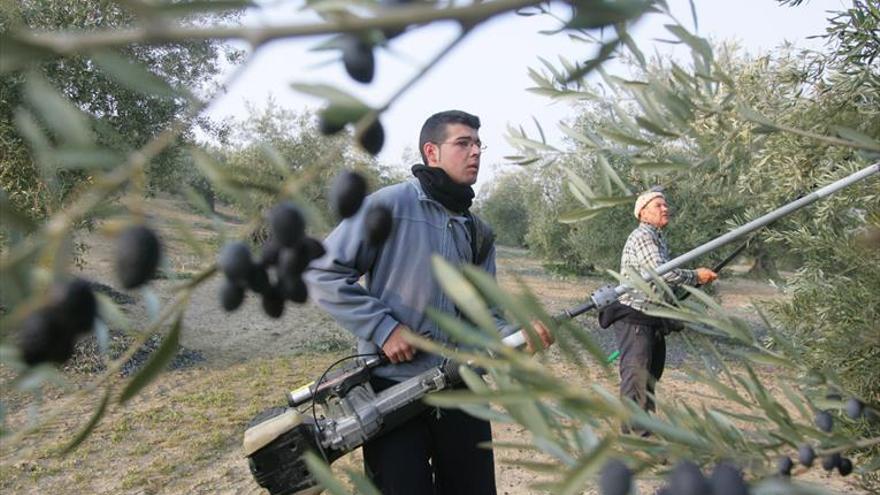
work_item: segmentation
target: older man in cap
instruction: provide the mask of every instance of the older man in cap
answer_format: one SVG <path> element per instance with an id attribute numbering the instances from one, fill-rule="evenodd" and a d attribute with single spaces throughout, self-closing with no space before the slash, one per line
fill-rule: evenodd
<path id="1" fill-rule="evenodd" d="M 664 369 L 666 353 L 665 336 L 677 326 L 676 322 L 647 315 L 642 311 L 648 306 L 648 297 L 637 290 L 622 295 L 615 310 L 614 325 L 620 356 L 620 395 L 634 401 L 647 411 L 655 411 L 655 405 L 653 399 L 655 384 L 660 378 Z M 639 221 L 639 225 L 629 236 L 623 249 L 620 269 L 622 273 L 632 272 L 639 273 L 654 269 L 671 259 L 663 230 L 669 222 L 669 209 L 664 195 L 660 190 L 652 189 L 640 195 L 635 202 L 634 215 Z M 677 269 L 663 274 L 662 279 L 672 287 L 683 285 L 697 286 L 712 282 L 718 275 L 710 269 L 701 267 L 695 270 Z M 623 426 L 624 433 L 629 432 L 629 426 Z M 644 436 L 649 435 L 647 431 L 637 431 Z"/>

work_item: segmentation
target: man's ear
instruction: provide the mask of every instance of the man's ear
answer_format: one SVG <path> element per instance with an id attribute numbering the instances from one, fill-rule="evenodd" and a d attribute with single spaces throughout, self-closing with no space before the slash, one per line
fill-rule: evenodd
<path id="1" fill-rule="evenodd" d="M 434 143 L 430 142 L 426 142 L 423 146 L 423 151 L 427 160 L 427 164 L 435 163 L 439 161 L 439 146 Z"/>

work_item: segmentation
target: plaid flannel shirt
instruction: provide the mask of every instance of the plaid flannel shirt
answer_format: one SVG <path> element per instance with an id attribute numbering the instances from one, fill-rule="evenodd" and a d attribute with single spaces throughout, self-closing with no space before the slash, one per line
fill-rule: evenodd
<path id="1" fill-rule="evenodd" d="M 638 273 L 648 269 L 652 270 L 667 262 L 671 259 L 665 237 L 659 229 L 646 223 L 641 223 L 629 236 L 622 252 L 620 272 L 625 275 L 628 269 L 633 269 Z M 675 269 L 663 275 L 662 279 L 671 286 L 688 285 L 693 286 L 697 284 L 697 276 L 695 270 L 681 269 Z M 640 311 L 648 307 L 648 297 L 640 291 L 633 290 L 620 297 L 619 302 Z"/>

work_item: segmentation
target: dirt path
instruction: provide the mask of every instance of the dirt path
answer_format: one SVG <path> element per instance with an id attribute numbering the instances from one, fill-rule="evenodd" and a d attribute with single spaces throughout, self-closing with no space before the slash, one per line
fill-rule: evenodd
<path id="1" fill-rule="evenodd" d="M 10 489 L 9 493 L 49 493 L 63 491 L 93 493 L 259 493 L 240 454 L 239 443 L 245 422 L 257 411 L 278 403 L 283 390 L 313 378 L 329 361 L 352 350 L 352 338 L 313 305 L 288 306 L 282 319 L 272 320 L 263 315 L 259 301 L 251 295 L 242 308 L 230 315 L 220 310 L 217 295 L 219 277 L 215 277 L 193 293 L 184 321 L 183 346 L 202 354 L 205 359 L 198 368 L 169 372 L 124 409 L 113 411 L 74 457 L 58 461 L 36 440 L 17 451 L 0 449 L 0 489 Z M 552 314 L 581 303 L 602 281 L 593 278 L 551 276 L 523 250 L 500 248 L 497 279 L 503 287 L 515 291 L 521 280 L 542 300 Z M 181 201 L 165 199 L 151 201 L 150 209 L 188 229 L 188 234 L 200 240 L 208 251 L 216 252 L 220 242 L 219 228 L 233 237 L 242 233 L 242 225 L 226 210 L 224 220 L 211 221 L 192 213 Z M 167 248 L 166 279 L 153 284 L 159 298 L 167 301 L 180 276 L 197 271 L 196 257 L 188 253 L 179 230 L 169 224 L 159 226 Z M 496 477 L 500 495 L 522 495 L 539 492 L 530 486 L 537 479 L 517 463 L 531 459 L 531 452 L 497 451 Z M 670 365 L 657 393 L 667 401 L 700 401 L 709 394 L 676 368 L 689 357 L 680 344 L 670 340 Z M 718 283 L 724 306 L 747 315 L 750 300 L 782 297 L 772 286 L 736 278 Z M 98 232 L 88 236 L 86 276 L 112 286 L 112 242 Z M 616 373 L 575 370 L 554 349 L 543 359 L 549 368 L 572 383 L 599 384 L 611 391 L 616 391 Z M 95 405 L 86 401 L 72 405 L 70 414 L 47 434 L 56 444 L 72 433 Z M 594 317 L 577 320 L 584 330 L 593 334 L 608 353 L 615 349 L 611 332 L 597 330 Z M 809 476 L 840 493 L 859 493 L 848 480 L 826 476 L 815 470 Z M 495 424 L 496 441 L 528 442 L 520 426 Z M 361 463 L 358 452 L 334 464 L 356 468 Z M 142 303 L 125 307 L 134 321 L 144 316 Z M 652 493 L 656 483 L 648 480 L 640 484 L 641 493 Z M 13 412 L 9 422 L 25 421 L 25 412 Z"/>

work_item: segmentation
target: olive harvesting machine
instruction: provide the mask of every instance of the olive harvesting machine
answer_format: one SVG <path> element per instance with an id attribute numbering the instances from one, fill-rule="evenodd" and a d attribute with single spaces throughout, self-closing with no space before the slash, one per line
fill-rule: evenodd
<path id="1" fill-rule="evenodd" d="M 460 382 L 459 363 L 449 361 L 377 393 L 373 391 L 369 381 L 372 368 L 388 362 L 382 355 L 368 355 L 358 357 L 345 366 L 325 373 L 319 380 L 287 393 L 287 406 L 269 408 L 253 419 L 244 434 L 243 446 L 256 482 L 274 495 L 319 493 L 322 488 L 306 465 L 304 454 L 309 451 L 330 463 L 422 412 L 426 406 L 421 401 L 427 394 L 446 389 Z M 880 161 L 800 198 L 708 242 L 658 267 L 651 273 L 641 273 L 646 282 L 682 266 L 703 255 L 755 231 L 820 199 L 880 172 Z M 585 304 L 565 311 L 557 319 L 573 318 L 589 311 L 604 308 L 633 287 L 626 284 L 603 287 L 594 292 Z M 519 348 L 525 344 L 525 334 L 510 326 L 503 340 L 506 345 Z"/>

